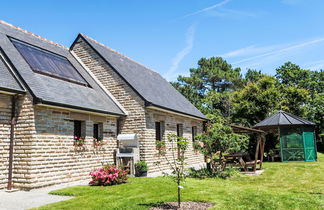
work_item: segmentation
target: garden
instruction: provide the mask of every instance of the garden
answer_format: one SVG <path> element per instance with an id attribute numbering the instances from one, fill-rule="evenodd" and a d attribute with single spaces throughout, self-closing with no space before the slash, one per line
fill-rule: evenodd
<path id="1" fill-rule="evenodd" d="M 189 201 L 206 202 L 214 204 L 211 209 L 324 209 L 324 154 L 318 153 L 318 162 L 292 162 L 288 163 L 276 162 L 264 162 L 264 173 L 259 176 L 236 175 L 228 179 L 218 178 L 207 178 L 203 179 L 193 178 L 187 178 L 183 184 L 182 195 L 182 201 Z M 73 196 L 74 198 L 64 201 L 47 205 L 37 208 L 42 210 L 57 209 L 149 209 L 156 206 L 164 202 L 177 202 L 177 184 L 169 177 L 146 178 L 142 177 L 130 177 L 125 184 L 104 187 L 98 186 L 76 186 L 50 192 L 54 195 Z"/>
<path id="2" fill-rule="evenodd" d="M 171 134 L 166 140 L 172 147 L 166 149 L 164 140 L 157 147 L 159 151 L 159 157 L 168 163 L 172 171 L 172 175 L 154 178 L 138 177 L 127 177 L 127 171 L 111 166 L 106 166 L 91 172 L 92 181 L 86 186 L 77 186 L 50 192 L 54 195 L 73 196 L 72 199 L 39 207 L 38 209 L 149 209 L 153 210 L 162 209 L 189 209 L 324 209 L 324 154 L 310 155 L 308 147 L 303 148 L 303 162 L 262 162 L 265 155 L 271 160 L 279 159 L 276 151 L 292 152 L 290 147 L 295 147 L 295 132 L 282 130 L 279 134 L 275 132 L 268 134 L 261 130 L 251 129 L 254 125 L 281 110 L 300 116 L 313 122 L 311 133 L 316 136 L 307 137 L 309 130 L 303 128 L 303 138 L 298 138 L 305 142 L 312 141 L 311 152 L 316 153 L 315 138 L 318 151 L 323 151 L 323 87 L 323 71 L 319 72 L 301 69 L 298 65 L 289 62 L 276 69 L 276 76 L 269 76 L 255 70 L 248 70 L 243 79 L 239 69 L 233 69 L 231 65 L 221 58 L 200 59 L 198 63 L 198 68 L 190 70 L 190 76 L 186 77 L 181 76 L 171 84 L 185 96 L 209 118 L 204 132 L 195 137 L 194 149 L 205 155 L 206 168 L 199 170 L 193 169 L 185 170 L 185 152 L 188 147 L 188 140 Z M 264 173 L 252 176 L 242 174 L 239 167 L 227 164 L 227 158 L 242 155 L 235 164 L 246 165 L 254 161 L 253 170 L 255 172 L 259 156 Z M 135 167 L 137 176 L 145 175 L 148 169 L 145 162 L 139 162 Z M 249 131 L 249 133 L 241 133 L 237 130 Z M 287 160 L 296 160 L 290 155 Z M 250 160 L 245 156 L 251 156 Z"/>

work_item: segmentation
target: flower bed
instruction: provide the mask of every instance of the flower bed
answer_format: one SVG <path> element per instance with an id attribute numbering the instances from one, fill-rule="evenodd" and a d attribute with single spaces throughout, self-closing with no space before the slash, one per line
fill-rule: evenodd
<path id="1" fill-rule="evenodd" d="M 127 176 L 128 172 L 127 170 L 123 170 L 114 166 L 105 166 L 105 167 L 97 169 L 89 173 L 91 174 L 88 175 L 92 176 L 92 181 L 89 182 L 89 185 L 96 186 L 107 186 L 125 183 L 126 182 L 128 178 Z"/>

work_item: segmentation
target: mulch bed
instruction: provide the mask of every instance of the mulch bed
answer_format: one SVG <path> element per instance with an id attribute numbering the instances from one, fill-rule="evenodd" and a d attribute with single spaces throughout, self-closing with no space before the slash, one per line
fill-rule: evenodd
<path id="1" fill-rule="evenodd" d="M 189 210 L 187 209 L 194 210 L 206 210 L 213 206 L 214 205 L 210 203 L 198 202 L 181 202 L 181 208 L 178 208 L 178 203 L 176 202 L 167 202 L 169 203 L 164 203 L 160 204 L 155 207 L 150 208 L 150 210 L 163 210 L 167 209 L 176 210 Z"/>

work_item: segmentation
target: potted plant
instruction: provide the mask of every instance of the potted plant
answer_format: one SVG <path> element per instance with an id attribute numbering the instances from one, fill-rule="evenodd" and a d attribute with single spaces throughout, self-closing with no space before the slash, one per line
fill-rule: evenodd
<path id="1" fill-rule="evenodd" d="M 140 161 L 136 163 L 135 164 L 135 175 L 136 177 L 145 176 L 147 175 L 148 167 L 145 161 Z"/>

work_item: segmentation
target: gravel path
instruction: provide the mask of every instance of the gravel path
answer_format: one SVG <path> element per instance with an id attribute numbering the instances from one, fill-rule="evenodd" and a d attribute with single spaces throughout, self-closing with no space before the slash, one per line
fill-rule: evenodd
<path id="1" fill-rule="evenodd" d="M 29 191 L 18 191 L 9 193 L 4 191 L 5 190 L 0 191 L 0 210 L 21 210 L 28 209 L 36 207 L 55 202 L 71 199 L 73 197 L 63 196 L 49 195 L 48 193 L 51 191 L 71 186 L 80 185 L 85 185 L 89 182 L 86 180 L 82 181 L 80 181 L 63 184 L 37 189 L 36 189 Z"/>

